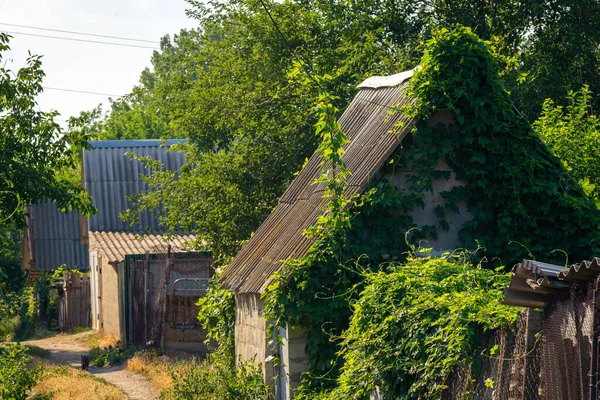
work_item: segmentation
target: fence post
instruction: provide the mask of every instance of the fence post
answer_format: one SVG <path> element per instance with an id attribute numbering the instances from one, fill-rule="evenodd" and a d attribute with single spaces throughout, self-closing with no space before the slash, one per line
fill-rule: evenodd
<path id="1" fill-rule="evenodd" d="M 592 342 L 590 358 L 590 376 L 589 400 L 596 400 L 597 398 L 598 365 L 598 343 L 600 332 L 600 312 L 599 308 L 600 296 L 598 292 L 600 279 L 596 277 L 593 290 L 592 304 L 593 312 L 592 323 L 593 327 Z"/>
<path id="2" fill-rule="evenodd" d="M 537 399 L 540 381 L 540 370 L 539 359 L 537 356 L 536 348 L 537 344 L 537 334 L 541 331 L 543 319 L 543 314 L 533 309 L 530 308 L 525 311 L 527 313 L 526 324 L 526 337 L 525 348 L 526 354 L 524 364 L 524 379 L 523 400 Z"/>

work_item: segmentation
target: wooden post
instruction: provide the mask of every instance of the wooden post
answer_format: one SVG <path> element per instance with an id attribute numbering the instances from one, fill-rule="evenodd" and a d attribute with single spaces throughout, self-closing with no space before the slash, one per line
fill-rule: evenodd
<path id="1" fill-rule="evenodd" d="M 160 285 L 157 289 L 156 306 L 156 318 L 152 328 L 152 332 L 151 337 L 153 341 L 156 341 L 156 344 L 162 348 L 164 344 L 166 311 L 167 305 L 168 289 L 170 278 L 172 260 L 171 247 L 169 244 L 167 251 L 163 276 Z"/>

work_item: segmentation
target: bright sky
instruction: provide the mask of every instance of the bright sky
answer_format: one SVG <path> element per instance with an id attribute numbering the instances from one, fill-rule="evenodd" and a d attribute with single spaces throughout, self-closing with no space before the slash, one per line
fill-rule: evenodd
<path id="1" fill-rule="evenodd" d="M 0 0 L 0 31 L 15 32 L 10 43 L 11 51 L 4 57 L 9 59 L 8 68 L 15 70 L 24 65 L 28 49 L 33 54 L 43 55 L 43 68 L 46 74 L 43 85 L 48 88 L 66 89 L 120 95 L 127 94 L 138 81 L 141 71 L 150 64 L 153 49 L 116 46 L 93 43 L 62 40 L 40 37 L 20 35 L 16 32 L 48 36 L 68 37 L 94 41 L 115 42 L 141 46 L 159 47 L 159 39 L 166 34 L 176 33 L 182 28 L 193 28 L 198 24 L 185 16 L 185 10 L 190 6 L 183 0 Z M 89 110 L 101 103 L 105 111 L 108 107 L 108 97 L 104 96 L 69 92 L 47 89 L 38 98 L 39 107 L 44 111 L 55 109 L 61 113 L 60 121 L 76 115 L 83 110 Z M 4 25 L 11 24 L 155 41 L 155 44 L 54 32 Z"/>

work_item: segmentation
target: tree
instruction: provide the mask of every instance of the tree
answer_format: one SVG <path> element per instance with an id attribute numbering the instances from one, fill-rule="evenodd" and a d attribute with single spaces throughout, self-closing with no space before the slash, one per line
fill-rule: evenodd
<path id="1" fill-rule="evenodd" d="M 88 214 L 93 211 L 90 198 L 82 187 L 58 176 L 66 170 L 75 167 L 78 154 L 83 147 L 87 146 L 88 137 L 85 130 L 78 129 L 77 121 L 71 121 L 70 129 L 66 132 L 53 120 L 59 114 L 55 111 L 36 111 L 37 105 L 34 97 L 42 91 L 42 81 L 44 74 L 41 68 L 41 57 L 30 55 L 27 60 L 27 65 L 14 73 L 5 67 L 0 67 L 0 221 L 13 220 L 17 225 L 23 223 L 24 206 L 36 203 L 45 199 L 56 202 L 60 208 L 67 209 L 75 208 L 84 214 Z M 0 32 L 0 62 L 3 52 L 9 49 L 9 36 Z"/>
<path id="2" fill-rule="evenodd" d="M 565 166 L 584 189 L 587 195 L 596 200 L 600 198 L 600 157 L 598 151 L 600 144 L 600 121 L 597 115 L 593 114 L 591 109 L 592 93 L 587 85 L 578 91 L 570 91 L 568 95 L 568 105 L 565 107 L 558 105 L 551 99 L 545 100 L 540 118 L 534 124 L 535 131 L 550 148 L 555 155 L 560 158 Z"/>
<path id="3" fill-rule="evenodd" d="M 390 74 L 417 66 L 424 49 L 423 43 L 439 28 L 470 27 L 480 38 L 492 41 L 501 56 L 503 77 L 511 93 L 511 100 L 525 118 L 531 121 L 537 117 L 547 96 L 553 96 L 557 105 L 566 104 L 567 91 L 588 82 L 595 91 L 600 38 L 595 24 L 600 20 L 600 8 L 588 2 L 505 0 L 494 2 L 407 0 L 394 1 L 368 0 L 318 2 L 313 0 L 296 0 L 284 2 L 252 0 L 214 0 L 207 3 L 191 0 L 189 14 L 198 21 L 198 29 L 162 39 L 160 51 L 152 56 L 152 69 L 143 71 L 140 83 L 129 96 L 112 104 L 112 110 L 100 124 L 99 138 L 117 138 L 181 137 L 190 139 L 185 151 L 189 162 L 176 175 L 160 171 L 148 181 L 152 189 L 147 196 L 141 196 L 126 215 L 133 217 L 141 210 L 161 205 L 162 219 L 171 230 L 194 229 L 200 240 L 227 257 L 236 253 L 242 243 L 268 214 L 306 158 L 316 149 L 318 140 L 312 135 L 312 111 L 319 92 L 328 91 L 337 99 L 334 105 L 342 110 L 356 94 L 356 84 L 368 76 Z M 330 75 L 326 83 L 316 84 L 311 77 Z M 568 31 L 569 43 L 559 36 L 563 30 Z"/>

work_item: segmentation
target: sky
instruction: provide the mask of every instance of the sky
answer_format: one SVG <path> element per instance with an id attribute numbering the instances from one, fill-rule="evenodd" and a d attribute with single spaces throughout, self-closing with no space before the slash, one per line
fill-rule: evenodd
<path id="1" fill-rule="evenodd" d="M 93 41 L 115 42 L 141 46 L 158 47 L 160 38 L 166 34 L 176 33 L 183 28 L 195 28 L 197 23 L 186 16 L 185 11 L 190 6 L 183 0 L 0 0 L 0 31 L 11 32 L 10 51 L 4 54 L 4 60 L 9 59 L 6 67 L 15 71 L 24 65 L 29 51 L 33 54 L 43 55 L 42 67 L 46 75 L 43 82 L 44 92 L 37 98 L 39 107 L 43 111 L 57 110 L 62 115 L 57 118 L 61 123 L 70 117 L 79 115 L 79 111 L 90 110 L 102 102 L 104 111 L 109 107 L 108 96 L 86 94 L 48 89 L 53 88 L 93 92 L 119 96 L 129 93 L 138 82 L 141 71 L 149 66 L 153 50 L 146 48 L 125 47 L 94 43 L 62 40 L 18 34 L 17 32 L 39 35 L 67 37 Z M 148 40 L 157 44 L 78 35 L 5 25 L 9 24 Z"/>

